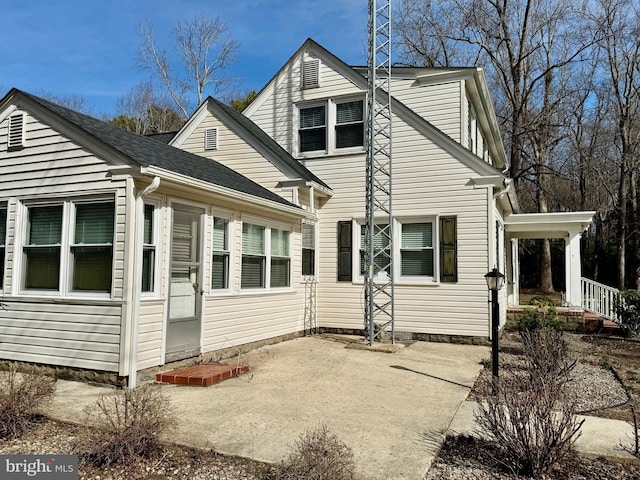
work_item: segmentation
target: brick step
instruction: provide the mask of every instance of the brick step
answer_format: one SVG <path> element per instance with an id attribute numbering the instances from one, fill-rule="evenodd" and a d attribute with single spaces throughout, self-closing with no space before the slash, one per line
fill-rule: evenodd
<path id="1" fill-rule="evenodd" d="M 247 365 L 239 366 L 220 363 L 210 363 L 190 366 L 156 374 L 156 382 L 182 385 L 209 386 L 235 376 L 248 372 L 249 368 Z"/>

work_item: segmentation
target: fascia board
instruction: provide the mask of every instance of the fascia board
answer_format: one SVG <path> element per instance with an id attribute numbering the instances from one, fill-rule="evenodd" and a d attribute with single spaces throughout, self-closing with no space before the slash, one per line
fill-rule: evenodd
<path id="1" fill-rule="evenodd" d="M 271 211 L 276 210 L 282 213 L 299 217 L 315 218 L 299 207 L 285 205 L 265 199 L 254 196 L 228 188 L 206 182 L 151 165 L 141 169 L 142 173 L 153 176 L 157 176 L 170 182 L 181 185 L 190 189 L 195 188 L 210 193 L 216 194 L 222 196 L 244 203 L 249 203 L 254 206 L 261 206 Z"/>

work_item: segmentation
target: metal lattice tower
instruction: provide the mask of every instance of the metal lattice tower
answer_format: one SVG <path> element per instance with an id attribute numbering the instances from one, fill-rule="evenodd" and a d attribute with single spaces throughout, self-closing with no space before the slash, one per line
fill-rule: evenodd
<path id="1" fill-rule="evenodd" d="M 392 204 L 392 143 L 391 92 L 390 88 L 391 76 L 391 0 L 369 0 L 368 7 L 369 52 L 368 57 L 368 98 L 366 218 L 365 237 L 365 311 L 364 328 L 370 345 L 386 334 L 395 343 L 394 316 L 393 239 Z"/>

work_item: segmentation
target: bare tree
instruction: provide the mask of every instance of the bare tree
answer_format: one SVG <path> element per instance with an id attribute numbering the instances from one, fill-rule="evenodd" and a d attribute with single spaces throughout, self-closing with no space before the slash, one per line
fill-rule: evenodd
<path id="1" fill-rule="evenodd" d="M 637 189 L 637 174 L 640 163 L 637 157 L 640 152 L 640 14 L 637 0 L 599 0 L 592 17 L 601 38 L 599 46 L 603 52 L 607 70 L 604 74 L 608 84 L 612 102 L 612 110 L 615 117 L 615 142 L 619 156 L 619 170 L 616 209 L 618 220 L 617 240 L 618 244 L 618 287 L 624 289 L 627 285 L 627 258 L 634 261 L 633 284 L 636 289 L 640 287 L 640 242 L 637 224 L 638 212 Z M 627 252 L 627 245 L 631 246 L 631 253 Z"/>
<path id="2" fill-rule="evenodd" d="M 138 52 L 139 63 L 142 68 L 152 73 L 164 86 L 182 116 L 187 118 L 194 107 L 202 103 L 206 89 L 211 86 L 213 94 L 219 94 L 224 86 L 232 80 L 224 74 L 224 70 L 235 61 L 236 42 L 229 36 L 226 25 L 218 18 L 212 18 L 202 15 L 189 20 L 179 19 L 173 32 L 173 39 L 182 63 L 175 62 L 165 49 L 159 48 L 152 26 L 148 24 L 138 27 L 142 42 Z"/>
<path id="3" fill-rule="evenodd" d="M 582 36 L 584 21 L 583 12 L 576 10 L 572 3 L 559 0 L 443 0 L 436 9 L 430 1 L 421 7 L 411 8 L 412 0 L 404 0 L 398 14 L 403 19 L 398 26 L 406 30 L 399 35 L 407 60 L 412 63 L 422 59 L 424 65 L 432 65 L 436 63 L 425 50 L 435 45 L 439 63 L 447 63 L 447 56 L 441 52 L 451 47 L 456 52 L 464 51 L 466 59 L 475 57 L 476 63 L 487 67 L 488 80 L 492 84 L 498 116 L 505 137 L 510 163 L 510 174 L 517 187 L 524 186 L 531 190 L 533 203 L 529 208 L 542 212 L 549 211 L 546 185 L 548 177 L 555 173 L 550 166 L 554 150 L 562 139 L 565 110 L 567 104 L 570 70 L 575 62 L 592 45 L 593 40 Z M 552 290 L 549 243 L 542 242 L 541 289 L 546 292 Z"/>

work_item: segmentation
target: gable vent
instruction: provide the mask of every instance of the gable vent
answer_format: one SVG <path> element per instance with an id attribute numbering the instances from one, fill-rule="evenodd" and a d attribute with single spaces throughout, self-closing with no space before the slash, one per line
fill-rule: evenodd
<path id="1" fill-rule="evenodd" d="M 205 150 L 217 150 L 218 146 L 218 128 L 209 128 L 205 130 Z"/>
<path id="2" fill-rule="evenodd" d="M 24 147 L 24 112 L 12 114 L 9 118 L 8 125 L 8 141 L 7 145 L 8 149 L 20 149 Z"/>
<path id="3" fill-rule="evenodd" d="M 303 62 L 302 81 L 302 87 L 306 89 L 307 88 L 315 88 L 319 87 L 319 59 L 312 59 L 314 60 L 305 61 Z"/>

